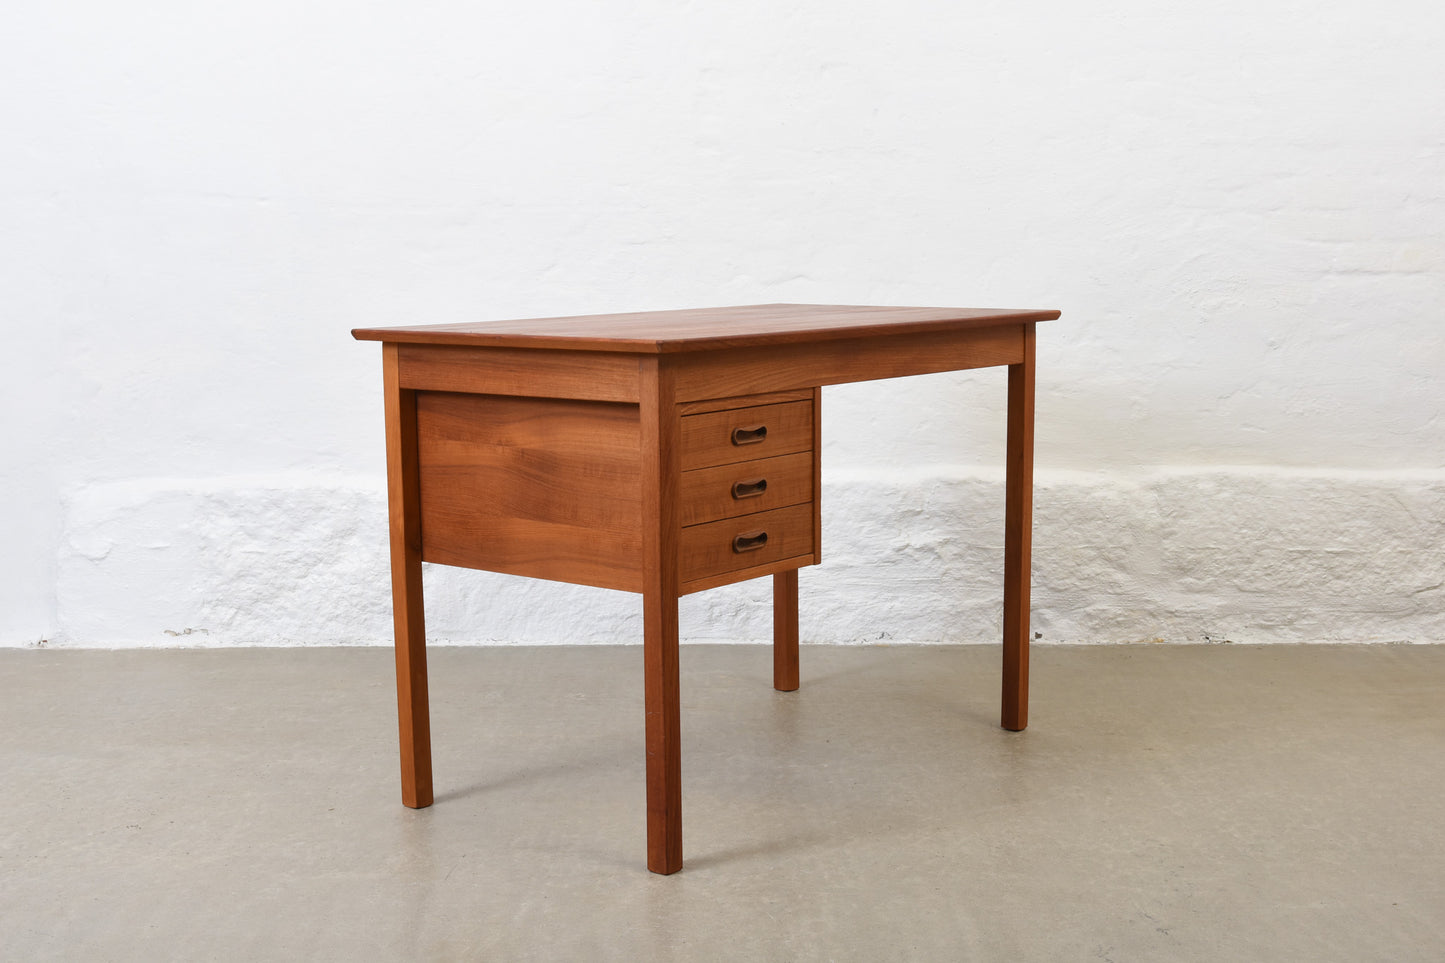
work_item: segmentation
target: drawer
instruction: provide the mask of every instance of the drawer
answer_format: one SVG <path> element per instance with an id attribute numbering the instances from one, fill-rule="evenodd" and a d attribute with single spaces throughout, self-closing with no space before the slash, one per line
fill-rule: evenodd
<path id="1" fill-rule="evenodd" d="M 814 511 L 811 502 L 788 507 L 684 528 L 681 533 L 680 550 L 680 579 L 683 583 L 795 557 L 811 555 L 814 547 Z"/>
<path id="2" fill-rule="evenodd" d="M 809 502 L 813 499 L 813 454 L 805 451 L 776 457 L 742 462 L 684 472 L 681 479 L 680 501 L 681 525 L 687 526 Z"/>
<path id="3" fill-rule="evenodd" d="M 810 451 L 813 445 L 813 402 L 805 400 L 732 409 L 685 416 L 681 419 L 681 467 L 684 471 L 772 457 L 795 452 Z"/>

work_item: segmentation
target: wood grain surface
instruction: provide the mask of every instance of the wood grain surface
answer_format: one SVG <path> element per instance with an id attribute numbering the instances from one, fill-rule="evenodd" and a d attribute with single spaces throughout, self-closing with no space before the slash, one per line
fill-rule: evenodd
<path id="1" fill-rule="evenodd" d="M 682 529 L 679 565 L 683 582 L 715 576 L 771 562 L 809 555 L 813 545 L 813 513 L 810 503 L 723 520 Z M 741 552 L 734 550 L 734 539 L 745 534 L 766 532 L 766 544 L 755 550 Z"/>
<path id="2" fill-rule="evenodd" d="M 783 454 L 811 450 L 813 440 L 812 401 L 797 401 L 787 403 L 735 408 L 682 417 L 682 469 L 688 470 L 744 461 L 750 461 Z M 763 429 L 765 434 L 760 441 L 741 441 L 734 436 L 735 431 L 748 432 L 754 429 Z"/>
<path id="3" fill-rule="evenodd" d="M 417 393 L 400 387 L 397 345 L 383 345 L 383 376 L 395 662 L 398 714 L 402 799 L 405 807 L 426 808 L 434 801 L 429 718 L 429 705 L 422 575 L 422 550 L 417 451 Z"/>
<path id="4" fill-rule="evenodd" d="M 362 340 L 503 347 L 542 348 L 651 354 L 818 342 L 853 337 L 886 336 L 933 331 L 953 331 L 1056 319 L 1060 312 L 1052 310 L 789 304 L 767 304 L 726 307 L 377 328 L 353 329 L 353 337 Z"/>
<path id="5" fill-rule="evenodd" d="M 641 591 L 641 528 L 639 423 L 637 405 L 433 392 L 417 393 L 418 446 L 420 471 L 422 556 L 426 561 L 631 591 Z"/>
<path id="6" fill-rule="evenodd" d="M 681 522 L 686 526 L 808 502 L 814 498 L 813 457 L 811 450 L 776 457 L 684 472 L 681 483 Z"/>

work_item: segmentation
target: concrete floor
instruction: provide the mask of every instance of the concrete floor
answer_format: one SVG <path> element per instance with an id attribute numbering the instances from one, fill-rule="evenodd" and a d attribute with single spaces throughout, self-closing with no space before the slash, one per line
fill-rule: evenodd
<path id="1" fill-rule="evenodd" d="M 997 729 L 996 648 L 804 648 L 801 691 L 773 693 L 766 647 L 688 647 L 683 651 L 685 870 L 666 879 L 644 871 L 640 648 L 442 648 L 431 653 L 437 805 L 410 812 L 398 800 L 389 651 L 374 649 L 106 651 L 0 650 L 0 958 L 7 960 L 947 960 L 1284 961 L 1445 959 L 1445 646 L 1036 647 L 1031 729 L 1016 735 Z"/>

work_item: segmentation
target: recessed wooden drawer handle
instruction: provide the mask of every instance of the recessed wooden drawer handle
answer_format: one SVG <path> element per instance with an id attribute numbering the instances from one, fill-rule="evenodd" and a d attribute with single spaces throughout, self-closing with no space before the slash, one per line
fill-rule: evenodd
<path id="1" fill-rule="evenodd" d="M 767 544 L 768 532 L 761 530 L 736 535 L 732 543 L 733 551 L 738 554 L 763 548 Z"/>
<path id="2" fill-rule="evenodd" d="M 742 427 L 734 428 L 731 435 L 732 445 L 739 446 L 758 443 L 765 441 L 768 429 L 766 425 L 758 425 L 750 427 Z"/>
<path id="3" fill-rule="evenodd" d="M 746 498 L 759 496 L 765 493 L 768 484 L 766 478 L 757 478 L 748 480 L 741 480 L 734 483 L 732 487 L 732 498 L 739 500 Z"/>

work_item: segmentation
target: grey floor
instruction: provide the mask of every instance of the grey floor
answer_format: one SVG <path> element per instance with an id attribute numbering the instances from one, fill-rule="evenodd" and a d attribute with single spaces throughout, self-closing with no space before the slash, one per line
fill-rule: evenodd
<path id="1" fill-rule="evenodd" d="M 683 650 L 685 870 L 666 879 L 644 871 L 640 648 L 439 648 L 431 654 L 437 805 L 420 812 L 399 805 L 389 652 L 377 649 L 106 651 L 0 650 L 0 960 L 947 960 L 1284 961 L 1445 959 L 1445 647 L 1158 647 L 1035 648 L 1032 727 L 1020 735 L 997 729 L 996 648 L 803 648 L 803 689 L 775 694 L 765 647 L 688 647 Z"/>

